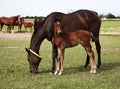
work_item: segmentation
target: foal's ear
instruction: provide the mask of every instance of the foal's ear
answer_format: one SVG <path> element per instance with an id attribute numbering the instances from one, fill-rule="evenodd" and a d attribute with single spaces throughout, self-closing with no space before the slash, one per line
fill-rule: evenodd
<path id="1" fill-rule="evenodd" d="M 28 53 L 30 50 L 29 48 L 25 48 L 25 49 Z"/>
<path id="2" fill-rule="evenodd" d="M 55 22 L 58 21 L 60 22 L 62 19 L 62 17 L 60 16 L 56 16 L 55 18 Z"/>

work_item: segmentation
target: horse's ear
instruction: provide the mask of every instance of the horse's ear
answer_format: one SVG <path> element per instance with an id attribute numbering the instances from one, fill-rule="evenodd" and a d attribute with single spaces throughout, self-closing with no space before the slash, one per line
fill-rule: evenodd
<path id="1" fill-rule="evenodd" d="M 61 16 L 56 16 L 55 19 L 55 23 L 57 21 L 61 22 L 62 18 Z"/>
<path id="2" fill-rule="evenodd" d="M 25 48 L 25 49 L 28 53 L 30 50 L 29 48 Z"/>

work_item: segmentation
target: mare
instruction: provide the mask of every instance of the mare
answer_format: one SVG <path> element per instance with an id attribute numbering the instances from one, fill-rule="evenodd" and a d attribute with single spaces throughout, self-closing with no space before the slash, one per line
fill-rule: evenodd
<path id="1" fill-rule="evenodd" d="M 39 25 L 43 20 L 42 18 L 35 18 L 34 23 L 34 29 L 38 29 L 37 28 Z"/>
<path id="2" fill-rule="evenodd" d="M 24 19 L 22 16 L 20 19 L 15 22 L 14 26 L 18 26 L 18 32 L 21 32 L 22 28 L 22 24 L 24 23 L 22 23 Z"/>
<path id="3" fill-rule="evenodd" d="M 13 16 L 8 18 L 9 17 L 1 17 L 0 21 L 1 29 L 0 27 L 0 32 L 2 32 L 3 25 L 7 25 L 8 27 L 8 31 L 9 29 L 11 33 L 11 27 L 14 31 L 14 28 L 13 28 L 16 21 L 18 21 L 20 16 L 18 14 L 17 16 Z"/>
<path id="4" fill-rule="evenodd" d="M 34 23 L 34 29 L 38 27 L 36 26 L 40 25 L 38 24 L 42 22 L 42 18 L 35 18 Z"/>
<path id="5" fill-rule="evenodd" d="M 52 42 L 57 46 L 58 53 L 57 62 L 58 62 L 57 64 L 57 68 L 54 74 L 57 75 L 55 74 L 61 75 L 63 70 L 63 64 L 64 56 L 65 48 L 68 48 L 73 47 L 79 44 L 81 44 L 85 49 L 87 53 L 90 58 L 91 65 L 91 69 L 90 73 L 96 73 L 96 65 L 94 57 L 94 53 L 92 49 L 92 47 L 90 41 L 92 37 L 91 32 L 81 29 L 75 30 L 77 31 L 69 32 L 64 32 L 60 34 L 59 33 L 61 30 L 61 26 L 60 21 L 56 20 L 54 23 L 54 34 L 52 38 Z"/>
<path id="6" fill-rule="evenodd" d="M 55 61 L 58 55 L 58 52 L 56 44 L 52 43 L 52 37 L 53 37 L 54 33 L 54 23 L 55 19 L 60 17 L 61 20 L 60 23 L 62 27 L 61 28 L 62 32 L 72 32 L 76 30 L 81 29 L 91 32 L 93 35 L 93 41 L 95 42 L 96 48 L 98 55 L 98 65 L 96 66 L 100 67 L 101 63 L 101 55 L 100 57 L 101 52 L 101 48 L 99 40 L 99 33 L 100 29 L 101 21 L 96 12 L 88 10 L 79 10 L 69 14 L 65 14 L 60 12 L 54 12 L 50 14 L 40 23 L 39 24 L 34 30 L 32 37 L 31 36 L 30 48 L 26 48 L 27 53 L 28 51 L 28 56 L 29 68 L 31 73 L 36 73 L 38 72 L 38 68 L 39 64 L 41 61 L 41 57 L 38 56 L 40 51 L 39 50 L 42 43 L 44 39 L 48 39 L 46 40 L 51 41 L 52 45 L 52 71 L 50 72 L 54 73 L 55 71 Z M 85 67 L 87 67 L 89 63 L 89 59 L 90 59 L 89 55 L 87 54 Z"/>

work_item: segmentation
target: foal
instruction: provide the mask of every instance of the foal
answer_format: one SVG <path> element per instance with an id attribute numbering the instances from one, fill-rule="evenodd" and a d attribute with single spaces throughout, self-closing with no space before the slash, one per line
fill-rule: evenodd
<path id="1" fill-rule="evenodd" d="M 91 33 L 88 31 L 87 31 L 80 29 L 76 31 L 72 32 L 67 32 L 69 33 L 63 32 L 62 34 L 61 29 L 61 25 L 59 21 L 55 21 L 54 24 L 54 34 L 52 38 L 53 43 L 57 46 L 58 53 L 57 62 L 57 66 L 56 70 L 54 74 L 56 75 L 58 75 L 56 74 L 61 75 L 63 70 L 63 66 L 64 54 L 65 48 L 73 47 L 79 44 L 81 44 L 85 49 L 90 58 L 91 65 L 91 69 L 90 73 L 96 73 L 96 65 L 94 57 L 94 53 L 91 46 L 90 42 L 91 38 Z"/>
<path id="2" fill-rule="evenodd" d="M 34 32 L 32 30 L 33 23 L 29 22 L 22 21 L 24 22 L 21 23 L 23 23 L 25 30 L 25 32 L 27 32 L 27 28 L 31 29 L 30 30 L 30 33 Z"/>

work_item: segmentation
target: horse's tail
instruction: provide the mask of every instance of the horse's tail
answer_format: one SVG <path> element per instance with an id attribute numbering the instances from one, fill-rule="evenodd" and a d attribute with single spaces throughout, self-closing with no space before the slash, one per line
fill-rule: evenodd
<path id="1" fill-rule="evenodd" d="M 96 41 L 95 40 L 95 38 L 92 32 L 91 31 L 92 42 Z"/>

